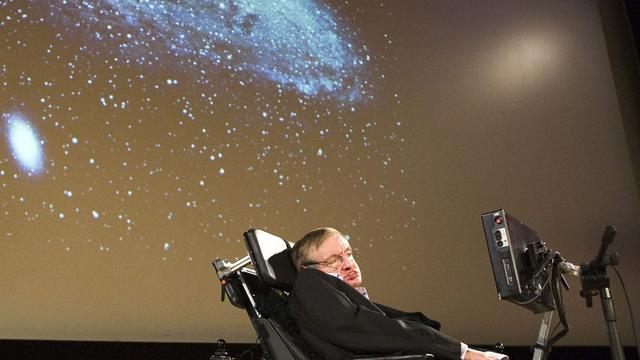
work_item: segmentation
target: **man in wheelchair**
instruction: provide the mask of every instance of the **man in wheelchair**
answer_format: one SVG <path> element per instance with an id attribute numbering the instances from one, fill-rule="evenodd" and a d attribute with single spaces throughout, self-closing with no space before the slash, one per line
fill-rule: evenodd
<path id="1" fill-rule="evenodd" d="M 310 232 L 295 244 L 292 251 L 293 262 L 298 272 L 289 300 L 297 324 L 304 339 L 324 357 L 328 359 L 343 359 L 364 353 L 391 354 L 412 354 L 431 353 L 441 359 L 508 359 L 504 355 L 471 349 L 465 344 L 439 331 L 440 323 L 428 318 L 422 313 L 407 313 L 370 301 L 365 289 L 361 287 L 362 275 L 348 242 L 340 232 L 332 228 L 320 228 Z"/>

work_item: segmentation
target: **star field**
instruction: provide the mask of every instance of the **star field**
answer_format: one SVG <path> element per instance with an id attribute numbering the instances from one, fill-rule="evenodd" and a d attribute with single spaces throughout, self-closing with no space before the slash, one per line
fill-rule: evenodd
<path id="1" fill-rule="evenodd" d="M 334 6 L 308 1 L 274 1 L 260 7 L 251 1 L 64 1 L 60 2 L 10 1 L 1 4 L 0 102 L 5 134 L 10 133 L 9 120 L 20 118 L 41 137 L 30 140 L 43 152 L 40 164 L 25 166 L 9 139 L 0 163 L 4 237 L 13 239 L 26 237 L 28 228 L 46 229 L 40 242 L 70 254 L 80 245 L 107 254 L 118 248 L 147 250 L 163 259 L 177 258 L 188 262 L 199 256 L 202 244 L 235 243 L 243 231 L 253 226 L 282 231 L 293 223 L 330 224 L 348 232 L 360 226 L 380 226 L 385 209 L 415 206 L 394 184 L 404 173 L 402 126 L 395 109 L 400 100 L 386 79 L 394 73 L 392 60 L 384 52 L 374 53 L 351 16 L 341 15 L 348 1 Z M 394 227 L 380 232 L 380 238 L 391 238 L 401 229 L 414 225 L 414 217 L 396 221 Z M 392 41 L 385 35 L 375 39 L 383 51 Z M 368 247 L 379 239 L 368 239 Z"/>

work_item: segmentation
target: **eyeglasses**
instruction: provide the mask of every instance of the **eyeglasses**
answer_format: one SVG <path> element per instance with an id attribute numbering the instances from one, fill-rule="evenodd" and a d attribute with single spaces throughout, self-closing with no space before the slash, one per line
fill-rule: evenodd
<path id="1" fill-rule="evenodd" d="M 331 256 L 330 258 L 324 261 L 314 262 L 307 262 L 302 266 L 324 266 L 331 270 L 335 271 L 341 269 L 345 261 L 354 262 L 353 251 L 349 248 L 342 252 L 342 253 Z"/>

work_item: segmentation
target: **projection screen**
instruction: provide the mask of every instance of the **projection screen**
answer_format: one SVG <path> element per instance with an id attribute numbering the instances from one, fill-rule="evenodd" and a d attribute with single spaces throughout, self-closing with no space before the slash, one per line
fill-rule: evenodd
<path id="1" fill-rule="evenodd" d="M 292 242 L 318 226 L 334 226 L 349 236 L 370 295 L 378 302 L 413 311 L 422 311 L 442 322 L 446 333 L 470 343 L 532 344 L 541 318 L 497 298 L 479 215 L 503 207 L 535 229 L 549 245 L 575 264 L 592 259 L 598 250 L 600 233 L 610 223 L 620 230 L 612 249 L 619 252 L 632 299 L 638 299 L 640 208 L 596 1 L 475 1 L 163 0 L 35 1 L 0 1 L 0 129 L 3 135 L 0 157 L 0 309 L 0 339 L 210 342 L 219 338 L 252 343 L 256 337 L 244 312 L 220 301 L 220 288 L 210 263 L 216 256 L 232 260 L 246 256 L 241 234 L 249 228 L 263 228 Z M 587 309 L 579 293 L 579 279 L 573 278 L 565 299 L 573 329 L 563 344 L 606 344 L 606 333 L 599 308 Z M 623 342 L 632 343 L 630 323 L 619 282 L 612 280 Z"/>

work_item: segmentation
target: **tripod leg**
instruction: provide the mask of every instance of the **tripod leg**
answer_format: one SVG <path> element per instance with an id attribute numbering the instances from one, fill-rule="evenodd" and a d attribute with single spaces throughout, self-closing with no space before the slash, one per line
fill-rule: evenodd
<path id="1" fill-rule="evenodd" d="M 539 332 L 535 347 L 534 349 L 533 360 L 545 360 L 548 356 L 548 352 L 545 348 L 547 344 L 547 340 L 550 328 L 553 312 L 554 311 L 549 311 L 544 314 L 544 317 L 541 323 Z"/>
<path id="2" fill-rule="evenodd" d="M 604 288 L 600 289 L 600 295 L 604 317 L 607 325 L 608 335 L 611 348 L 612 360 L 625 360 L 623 349 L 617 328 L 615 312 L 613 302 L 609 287 Z"/>

